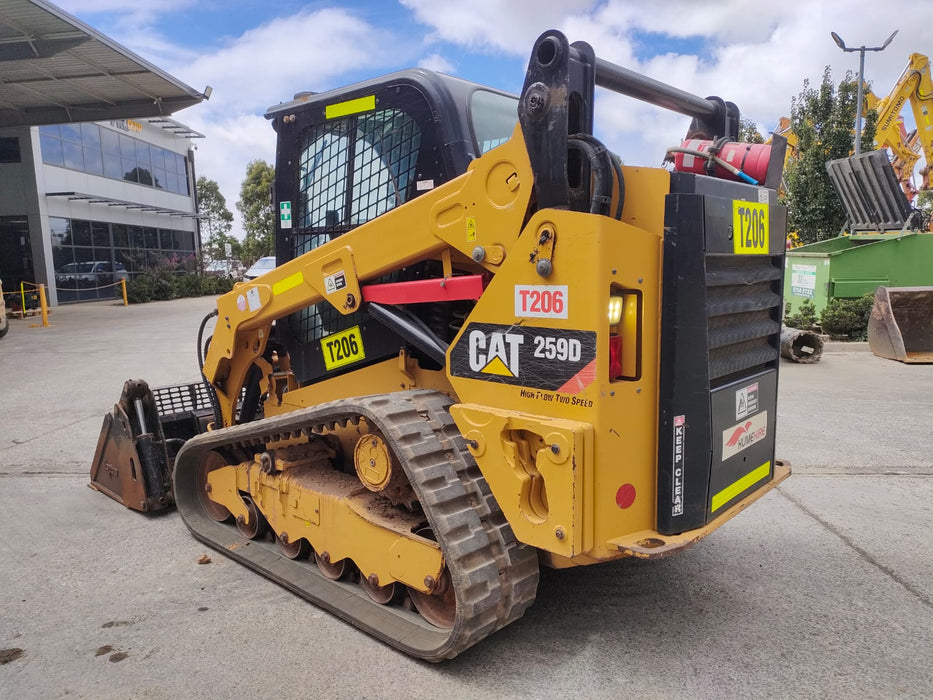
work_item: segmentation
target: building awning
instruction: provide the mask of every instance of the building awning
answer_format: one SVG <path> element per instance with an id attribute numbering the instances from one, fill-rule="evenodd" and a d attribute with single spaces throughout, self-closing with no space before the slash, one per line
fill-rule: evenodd
<path id="1" fill-rule="evenodd" d="M 60 192 L 47 192 L 46 197 L 61 197 L 69 200 L 109 206 L 113 206 L 165 215 L 196 219 L 203 218 L 199 214 L 192 212 L 187 212 L 155 205 L 129 201 L 72 191 L 64 191 Z"/>
<path id="2" fill-rule="evenodd" d="M 186 85 L 45 0 L 0 0 L 0 127 L 166 116 L 199 103 L 210 96 L 210 87 L 202 93 Z"/>

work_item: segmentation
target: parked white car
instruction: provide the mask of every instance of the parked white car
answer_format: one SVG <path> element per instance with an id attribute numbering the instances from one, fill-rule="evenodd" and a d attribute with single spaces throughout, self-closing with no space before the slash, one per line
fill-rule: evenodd
<path id="1" fill-rule="evenodd" d="M 245 272 L 245 266 L 238 260 L 231 259 L 227 260 L 212 260 L 205 263 L 204 268 L 205 275 L 224 276 L 229 277 L 235 280 L 241 280 Z"/>
<path id="2" fill-rule="evenodd" d="M 128 274 L 124 265 L 118 262 L 114 265 L 109 261 L 88 261 L 84 262 L 76 262 L 67 264 L 57 271 L 55 277 L 57 285 L 70 286 L 76 284 L 80 287 L 92 287 L 112 284 L 122 279 L 126 279 Z"/>
<path id="3" fill-rule="evenodd" d="M 259 259 L 247 270 L 244 276 L 245 280 L 251 280 L 256 278 L 265 273 L 270 271 L 276 267 L 276 260 L 275 256 L 267 256 Z"/>

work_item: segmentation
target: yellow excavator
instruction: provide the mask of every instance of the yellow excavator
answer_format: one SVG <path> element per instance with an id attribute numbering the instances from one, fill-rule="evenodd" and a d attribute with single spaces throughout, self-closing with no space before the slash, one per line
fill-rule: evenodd
<path id="1" fill-rule="evenodd" d="M 930 72 L 929 57 L 919 53 L 912 53 L 907 65 L 890 92 L 875 105 L 867 102 L 867 108 L 874 108 L 878 114 L 875 140 L 879 148 L 890 148 L 893 155 L 892 165 L 906 195 L 910 201 L 918 190 L 912 184 L 913 171 L 921 152 L 926 163 L 920 172 L 922 179 L 919 191 L 930 189 L 929 173 L 933 160 L 933 84 Z M 916 123 L 916 129 L 907 133 L 901 113 L 905 103 L 909 103 Z"/>
<path id="2" fill-rule="evenodd" d="M 630 557 L 659 558 L 678 553 L 725 523 L 790 475 L 774 454 L 786 214 L 775 196 L 784 160 L 780 147 L 736 143 L 740 114 L 732 102 L 696 96 L 597 58 L 590 46 L 549 30 L 534 46 L 520 97 L 417 68 L 320 94 L 304 93 L 267 111 L 278 138 L 274 189 L 278 267 L 220 297 L 198 332 L 197 351 L 203 382 L 155 389 L 132 379 L 104 423 L 91 472 L 92 485 L 130 507 L 149 512 L 175 506 L 196 538 L 407 654 L 433 661 L 450 658 L 522 615 L 535 599 L 540 566 L 571 567 Z M 693 117 L 672 169 L 626 166 L 593 135 L 593 102 L 597 85 Z"/>
<path id="3" fill-rule="evenodd" d="M 929 173 L 933 158 L 933 87 L 928 56 L 914 52 L 909 58 L 907 65 L 887 96 L 879 98 L 866 86 L 864 93 L 864 111 L 875 110 L 878 116 L 875 138 L 876 149 L 890 150 L 890 162 L 896 178 L 909 202 L 912 202 L 917 192 L 930 189 Z M 788 117 L 781 117 L 774 132 L 787 140 L 786 160 L 793 158 L 797 148 L 797 140 Z M 903 108 L 909 102 L 917 128 L 908 132 L 902 114 Z M 918 188 L 914 183 L 914 170 L 922 154 L 926 165 L 919 171 L 921 183 Z"/>

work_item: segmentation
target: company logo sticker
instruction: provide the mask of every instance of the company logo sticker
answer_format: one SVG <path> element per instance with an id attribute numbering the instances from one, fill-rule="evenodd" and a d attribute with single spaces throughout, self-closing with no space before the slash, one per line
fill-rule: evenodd
<path id="1" fill-rule="evenodd" d="M 526 326 L 471 323 L 450 351 L 450 367 L 452 376 L 477 379 L 574 394 L 578 394 L 594 381 L 593 365 L 596 357 L 596 333 L 589 331 L 545 328 Z"/>
<path id="2" fill-rule="evenodd" d="M 767 436 L 767 410 L 762 412 L 750 418 L 746 421 L 723 431 L 722 461 L 724 461 L 736 455 Z"/>
<path id="3" fill-rule="evenodd" d="M 519 349 L 524 342 L 524 336 L 516 333 L 493 332 L 488 335 L 481 330 L 472 330 L 469 334 L 469 362 L 471 371 L 513 378 L 518 378 L 520 370 Z"/>

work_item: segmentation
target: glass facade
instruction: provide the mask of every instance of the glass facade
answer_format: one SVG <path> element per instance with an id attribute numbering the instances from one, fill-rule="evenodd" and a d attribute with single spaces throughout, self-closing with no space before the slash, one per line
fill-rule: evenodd
<path id="1" fill-rule="evenodd" d="M 149 266 L 167 265 L 180 270 L 195 266 L 195 232 L 56 217 L 49 218 L 57 294 L 60 303 L 122 297 L 119 280 L 128 278 Z"/>
<path id="2" fill-rule="evenodd" d="M 21 158 L 20 145 L 18 137 L 0 137 L 0 163 L 21 163 Z"/>
<path id="3" fill-rule="evenodd" d="M 102 127 L 94 123 L 81 123 L 43 126 L 39 127 L 40 144 L 43 162 L 49 164 L 114 179 L 127 181 L 189 196 L 187 158 L 181 154 L 156 146 L 127 134 Z"/>

